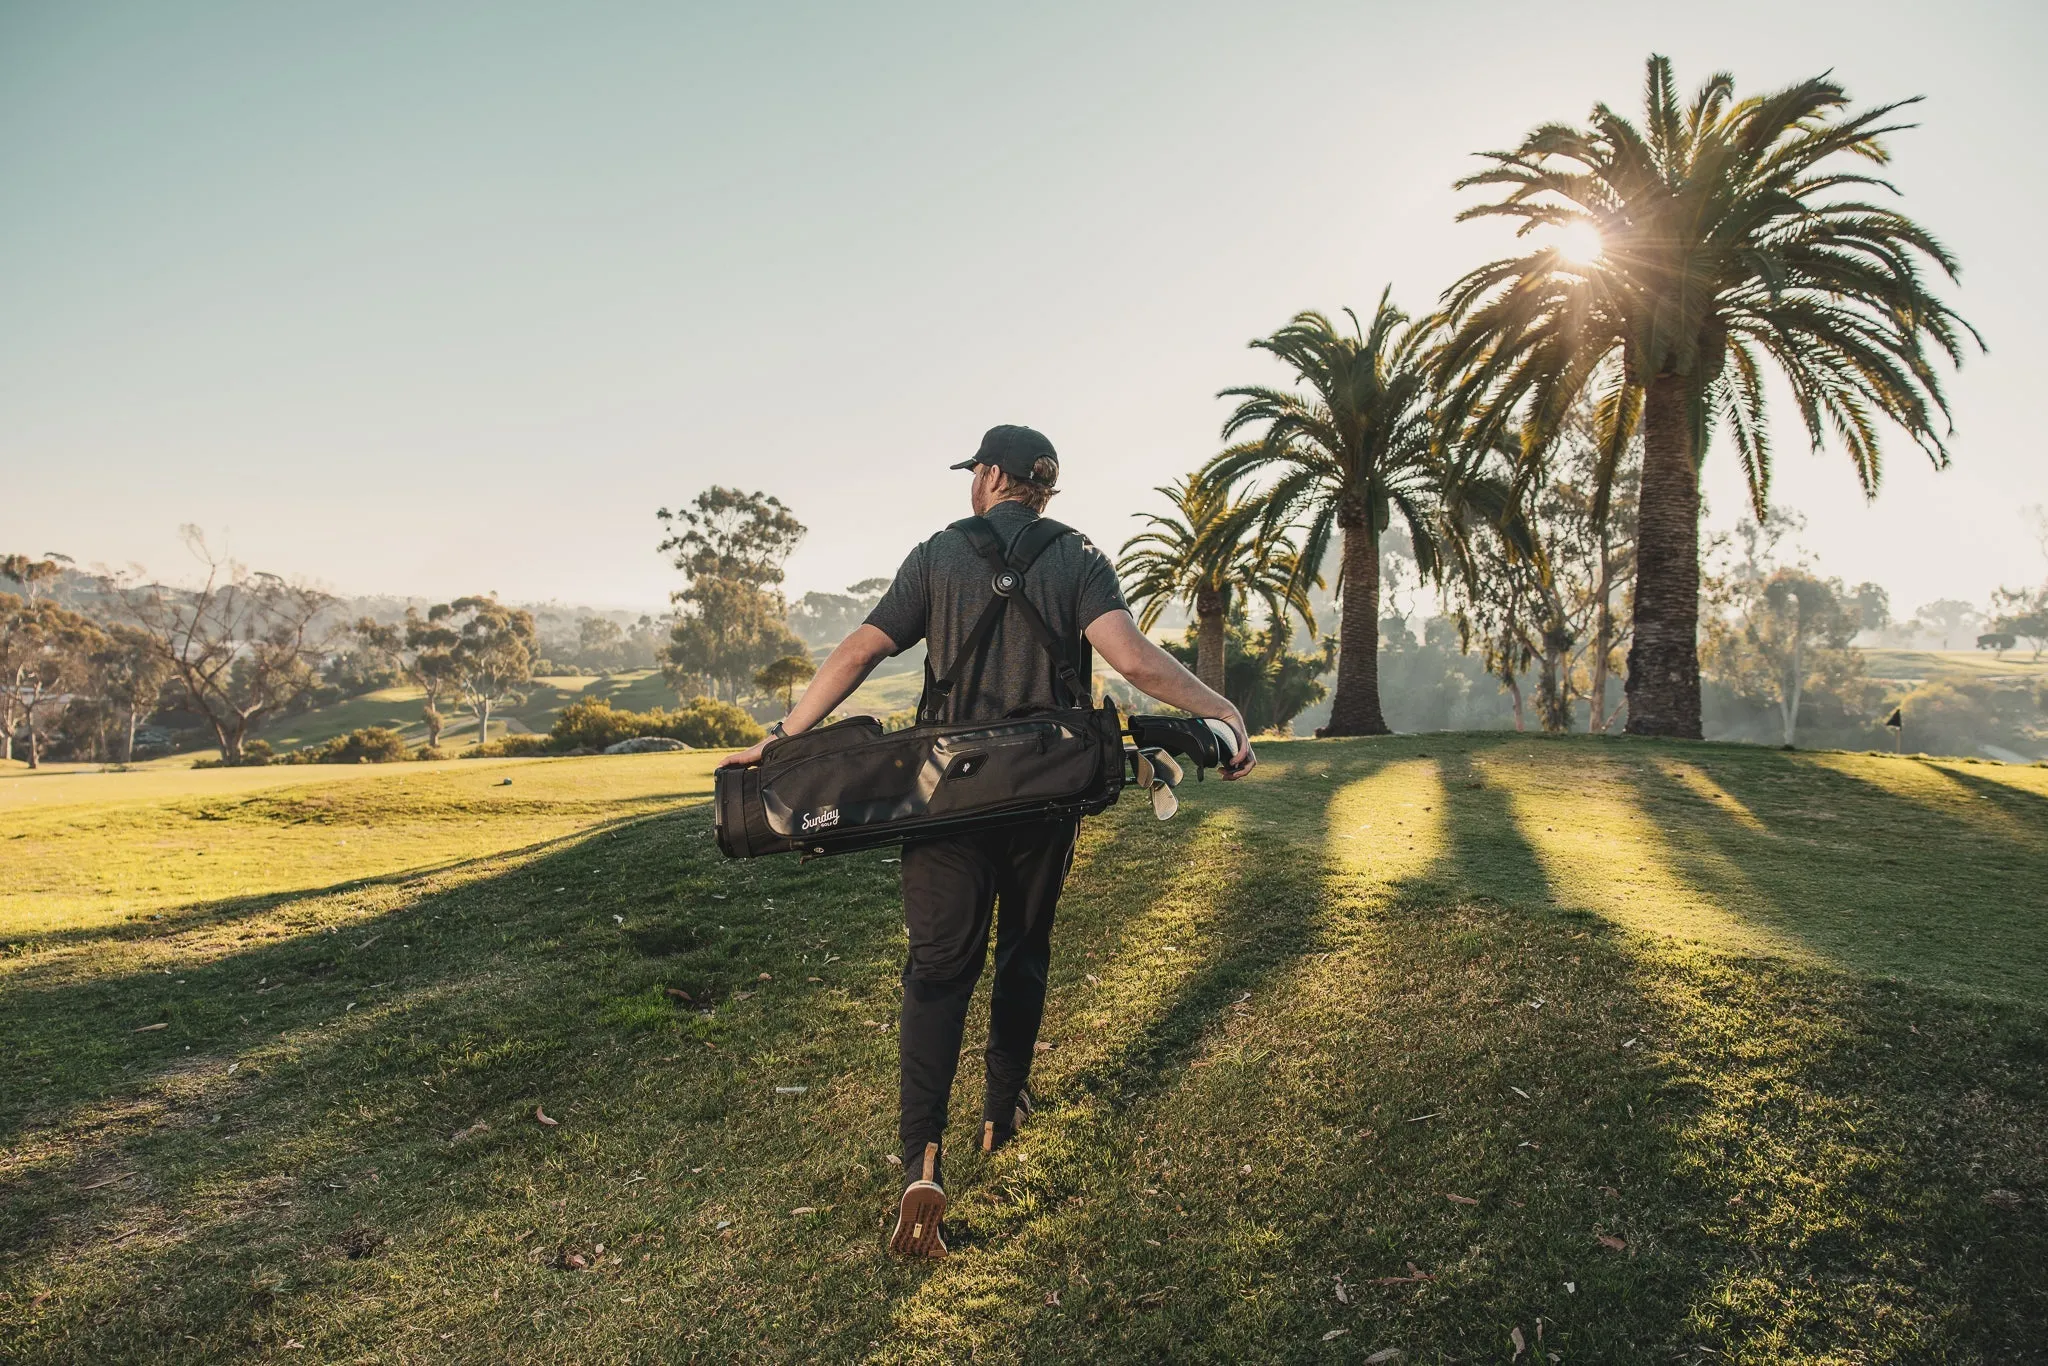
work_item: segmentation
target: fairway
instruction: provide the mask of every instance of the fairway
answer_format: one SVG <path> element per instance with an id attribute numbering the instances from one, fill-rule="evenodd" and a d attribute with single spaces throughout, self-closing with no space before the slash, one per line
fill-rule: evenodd
<path id="1" fill-rule="evenodd" d="M 1173 823 L 1131 798 L 1088 824 L 1057 932 L 1036 1118 L 995 1160 L 968 1150 L 980 1094 L 979 997 L 954 1105 L 949 1260 L 905 1264 L 881 1250 L 894 1200 L 896 981 L 902 949 L 892 850 L 818 861 L 725 862 L 710 840 L 708 754 L 7 779 L 0 802 L 0 1357 L 12 1361 L 1160 1361 L 2015 1362 L 2048 1357 L 2048 769 L 1697 744 L 1491 733 L 1267 744 L 1251 781 L 1189 785 Z"/>

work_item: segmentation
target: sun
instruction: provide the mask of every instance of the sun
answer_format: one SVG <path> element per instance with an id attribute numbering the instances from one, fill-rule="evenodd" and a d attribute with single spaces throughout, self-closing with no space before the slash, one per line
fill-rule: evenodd
<path id="1" fill-rule="evenodd" d="M 1560 225 L 1556 230 L 1552 244 L 1566 261 L 1576 265 L 1587 266 L 1597 263 L 1602 257 L 1604 244 L 1598 228 L 1591 223 L 1581 220 Z"/>

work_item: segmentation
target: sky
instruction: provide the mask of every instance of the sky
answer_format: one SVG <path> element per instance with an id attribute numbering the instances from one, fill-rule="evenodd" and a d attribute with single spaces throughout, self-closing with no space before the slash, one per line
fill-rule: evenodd
<path id="1" fill-rule="evenodd" d="M 2048 37 L 2048 7 L 2035 3 L 1404 4 L 1074 5 L 301 4 L 59 5 L 0 0 L 0 547 L 187 575 L 177 527 L 195 522 L 249 565 L 346 591 L 656 608 L 676 585 L 654 513 L 719 483 L 777 495 L 811 528 L 788 568 L 791 591 L 830 590 L 892 570 L 910 545 L 966 511 L 966 475 L 947 471 L 998 421 L 1040 427 L 1064 457 L 1055 514 L 1113 548 L 1170 481 L 1218 450 L 1223 387 L 1283 378 L 1248 342 L 1305 308 L 1370 310 L 1384 288 L 1412 312 L 1508 244 L 1498 226 L 1453 223 L 1474 152 L 1511 145 L 1539 121 L 1582 120 L 1597 100 L 1637 110 L 1646 54 L 1669 54 L 1686 90 L 1720 69 L 1754 92 L 1831 69 L 1860 104 L 1925 95 L 1892 147 L 1904 202 L 1963 262 L 1953 300 L 1990 345 L 1948 381 L 1957 427 L 1946 472 L 1894 435 L 1879 498 L 1866 504 L 1839 449 L 1810 454 L 1794 413 L 1777 407 L 1775 500 L 1808 518 L 1802 541 L 1825 573 L 1886 584 L 1897 608 L 2041 579 L 2048 567 L 2022 510 L 2048 501 L 2034 393 L 2048 356 L 2048 270 L 2037 244 L 2048 206 L 2035 132 L 2048 101 L 2033 66 Z M 1734 461 L 1717 447 L 1704 474 L 1712 525 L 1728 526 L 1744 505 Z"/>

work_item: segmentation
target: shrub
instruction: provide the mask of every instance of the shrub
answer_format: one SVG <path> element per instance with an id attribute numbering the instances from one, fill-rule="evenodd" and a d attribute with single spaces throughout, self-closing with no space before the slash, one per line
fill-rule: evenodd
<path id="1" fill-rule="evenodd" d="M 302 747 L 278 761 L 289 764 L 391 762 L 405 760 L 407 752 L 403 737 L 395 730 L 384 727 L 364 727 L 315 745 Z"/>
<path id="2" fill-rule="evenodd" d="M 446 760 L 452 757 L 448 751 L 438 746 L 423 746 L 413 752 L 411 757 L 415 761 L 439 761 Z"/>
<path id="3" fill-rule="evenodd" d="M 600 751 L 620 741 L 646 736 L 668 737 L 701 748 L 751 744 L 765 732 L 737 705 L 700 696 L 674 712 L 659 708 L 643 713 L 620 710 L 603 701 L 577 702 L 561 711 L 551 732 L 552 745 L 558 751 L 582 748 Z"/>
<path id="4" fill-rule="evenodd" d="M 510 734 L 480 747 L 471 746 L 458 751 L 459 758 L 481 758 L 524 757 L 549 753 L 557 747 L 550 735 L 533 733 Z"/>

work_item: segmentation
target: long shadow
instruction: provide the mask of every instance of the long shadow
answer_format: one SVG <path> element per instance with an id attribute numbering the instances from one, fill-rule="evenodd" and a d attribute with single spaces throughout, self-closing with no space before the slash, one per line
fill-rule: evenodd
<path id="1" fill-rule="evenodd" d="M 1780 775 L 1753 763 L 1718 766 L 1715 777 L 1769 826 L 1777 838 L 1763 838 L 1650 763 L 1633 769 L 1645 809 L 1685 814 L 1664 837 L 1666 848 L 1685 877 L 1733 916 L 1760 925 L 1844 969 L 2035 1002 L 2048 999 L 2048 928 L 2014 889 L 2037 885 L 2048 868 L 2048 857 L 1986 832 L 1980 825 L 1835 768 L 1787 764 Z"/>
<path id="2" fill-rule="evenodd" d="M 1002 1335 L 979 1345 L 1042 1361 L 1327 1359 L 1326 1334 L 1342 1328 L 1346 1357 L 1396 1347 L 1410 1360 L 1508 1358 L 1510 1327 L 1579 1361 L 1714 1360 L 1713 1353 L 1805 1360 L 1867 1346 L 1876 1358 L 2035 1360 L 2044 1288 L 2027 1282 L 2048 1241 L 1961 1181 L 1942 1145 L 2039 1122 L 2044 1102 L 2041 1020 L 1909 997 L 1832 974 L 1665 951 L 1558 899 L 1508 790 L 1461 762 L 1490 741 L 1437 749 L 1447 809 L 1443 855 L 1368 909 L 1385 933 L 1340 971 L 1358 974 L 1338 995 L 1369 996 L 1348 1033 L 1298 1038 L 1299 1069 L 1204 1093 L 1184 1073 L 1170 1098 L 1144 1069 L 1186 1056 L 1193 1020 L 1167 1049 L 1128 1049 L 1132 1078 L 1089 1140 L 1141 1169 L 1092 1193 L 1092 1208 L 1040 1208 L 1020 1231 L 1020 1248 L 1043 1223 L 1046 1246 L 1017 1260 L 999 1294 Z M 1263 1281 L 1298 1284 L 1321 1275 L 1325 1292 L 1248 1310 Z M 1211 1170 L 1234 1142 L 1251 1160 L 1234 1200 Z M 1943 1042 L 1888 1043 L 1902 1009 Z M 965 1282 L 975 1314 L 992 1311 L 988 1271 Z M 1299 956 L 1282 961 L 1306 990 L 1318 969 Z M 1323 930 L 1282 928 L 1301 947 L 1328 942 Z M 1213 1193 L 1150 1200 L 1178 1180 Z M 1270 873 L 1253 858 L 1234 892 Z"/>
<path id="3" fill-rule="evenodd" d="M 244 896 L 206 899 L 169 906 L 150 913 L 150 918 L 55 930 L 19 930 L 10 934 L 7 942 L 31 952 L 167 938 L 201 929 L 218 928 L 268 914 L 288 904 L 350 894 L 377 887 L 397 887 L 506 860 L 517 860 L 572 846 L 597 834 L 649 819 L 647 814 L 628 814 L 562 834 L 472 857 L 451 858 L 412 865 L 392 872 L 342 880 L 320 886 Z M 11 980 L 12 984 L 32 980 L 41 969 L 29 968 Z"/>
<path id="4" fill-rule="evenodd" d="M 622 1134 L 606 1161 L 623 1165 L 684 1146 L 718 1146 L 735 1126 L 788 1125 L 764 1112 L 749 1075 L 757 1061 L 816 1055 L 819 1027 L 890 989 L 854 974 L 892 973 L 901 923 L 884 891 L 893 873 L 872 860 L 825 878 L 787 862 L 736 869 L 717 860 L 702 807 L 596 829 L 512 868 L 349 923 L 346 932 L 247 948 L 187 973 L 167 1029 L 137 1036 L 128 1021 L 160 1006 L 165 977 L 138 973 L 8 996 L 9 1011 L 39 1028 L 30 1069 L 69 1042 L 103 1042 L 104 1056 L 62 1072 L 10 1115 L 13 1137 L 30 1121 L 39 1131 L 12 1155 L 0 1200 L 0 1304 L 28 1305 L 37 1284 L 66 1290 L 20 1359 L 176 1359 L 260 1351 L 279 1312 L 361 1285 L 376 1255 L 314 1243 L 289 1296 L 264 1283 L 262 1266 L 352 1209 L 380 1248 L 435 1241 L 453 1209 L 504 1202 L 496 1182 L 550 1132 L 505 1133 L 506 1119 L 541 1093 L 567 1126 L 606 1111 Z M 827 955 L 805 948 L 814 929 L 835 943 L 847 1000 L 804 986 L 758 986 L 757 971 L 787 982 Z M 619 880 L 599 894 L 582 892 L 598 859 L 607 867 L 672 870 L 648 884 Z M 288 1191 L 302 1213 L 253 1215 L 254 1193 Z M 500 1135 L 449 1142 L 481 1116 L 492 1116 Z M 648 1067 L 674 1074 L 661 1095 L 644 1095 Z M 160 1332 L 171 1321 L 197 1339 L 172 1349 Z M 794 996 L 786 1014 L 746 998 Z M 689 1008 L 660 996 L 665 983 L 690 992 Z M 734 903 L 758 895 L 783 909 L 758 912 Z M 503 1330 L 536 1346 L 547 1337 L 516 1326 Z M 705 1193 L 682 1191 L 684 1211 L 705 1203 Z M 857 911 L 846 903 L 848 885 L 866 889 Z M 361 1327 L 372 1340 L 397 1329 Z M 545 1278 L 554 1263 L 522 1269 Z"/>

